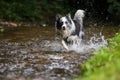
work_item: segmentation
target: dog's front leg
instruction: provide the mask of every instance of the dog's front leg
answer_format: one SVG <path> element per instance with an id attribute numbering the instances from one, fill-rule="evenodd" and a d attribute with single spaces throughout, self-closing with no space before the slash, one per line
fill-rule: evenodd
<path id="1" fill-rule="evenodd" d="M 78 42 L 78 36 L 76 35 L 72 36 L 69 36 L 67 40 L 67 41 L 72 43 L 73 44 L 77 44 Z"/>
<path id="2" fill-rule="evenodd" d="M 64 40 L 62 40 L 62 44 L 64 48 L 68 51 L 69 51 L 69 49 Z"/>

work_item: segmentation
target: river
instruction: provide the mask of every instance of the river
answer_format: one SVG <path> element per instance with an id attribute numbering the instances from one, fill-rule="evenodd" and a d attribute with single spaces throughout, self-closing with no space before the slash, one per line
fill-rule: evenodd
<path id="1" fill-rule="evenodd" d="M 100 48 L 101 46 L 99 45 L 106 46 L 106 42 L 104 45 L 103 39 L 101 42 L 102 37 L 104 37 L 104 41 L 106 41 L 106 39 L 113 37 L 115 34 L 116 33 L 120 31 L 120 27 L 108 26 L 98 26 L 96 27 L 85 27 L 84 32 L 85 30 L 85 36 L 84 40 L 85 40 L 84 48 L 80 47 L 81 51 L 74 51 L 66 52 L 62 46 L 60 40 L 55 40 L 55 32 L 54 27 L 25 27 L 11 28 L 7 29 L 2 33 L 0 33 L 0 80 L 71 80 L 76 77 L 77 77 L 81 74 L 82 74 L 80 67 L 80 65 L 90 58 L 93 54 L 92 54 L 95 50 Z M 90 48 L 86 50 L 82 50 L 85 48 Z M 92 40 L 95 40 L 91 43 L 89 42 Z M 93 47 L 88 47 L 91 46 Z"/>

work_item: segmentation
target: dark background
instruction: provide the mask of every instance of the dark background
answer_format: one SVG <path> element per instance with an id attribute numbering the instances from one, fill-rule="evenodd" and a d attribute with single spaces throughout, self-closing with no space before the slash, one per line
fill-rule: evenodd
<path id="1" fill-rule="evenodd" d="M 108 22 L 112 22 L 116 24 L 119 24 L 120 18 L 120 0 L 0 0 L 0 21 L 5 21 L 22 22 L 38 22 L 42 24 L 43 23 L 52 25 L 54 24 L 55 16 L 58 12 L 59 13 L 63 15 L 64 15 L 70 12 L 73 15 L 77 9 L 82 9 L 86 11 L 86 15 L 85 20 L 89 22 L 89 21 L 98 22 L 103 22 L 101 23 Z"/>

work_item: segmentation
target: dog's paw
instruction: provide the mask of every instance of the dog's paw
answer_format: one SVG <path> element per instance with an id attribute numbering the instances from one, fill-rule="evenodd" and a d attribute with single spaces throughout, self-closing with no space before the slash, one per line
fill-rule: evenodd
<path id="1" fill-rule="evenodd" d="M 77 42 L 77 36 L 72 36 L 68 37 L 67 41 L 71 43 L 72 43 L 72 44 Z"/>
<path id="2" fill-rule="evenodd" d="M 67 38 L 68 43 L 69 42 L 71 42 L 75 39 L 72 39 L 75 37 L 71 36 Z"/>
<path id="3" fill-rule="evenodd" d="M 55 40 L 59 40 L 60 38 L 59 37 L 55 37 Z"/>
<path id="4" fill-rule="evenodd" d="M 69 49 L 67 45 L 64 40 L 62 40 L 62 44 L 66 51 L 69 51 Z"/>

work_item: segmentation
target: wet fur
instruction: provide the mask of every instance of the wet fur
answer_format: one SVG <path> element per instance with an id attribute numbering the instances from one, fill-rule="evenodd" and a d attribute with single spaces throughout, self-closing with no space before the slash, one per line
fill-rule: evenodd
<path id="1" fill-rule="evenodd" d="M 77 12 L 75 14 L 73 19 L 72 19 L 70 14 L 65 15 L 67 16 L 62 16 L 59 14 L 56 15 L 55 27 L 56 31 L 56 36 L 61 35 L 62 39 L 62 44 L 64 48 L 68 51 L 69 50 L 68 45 L 68 44 L 72 44 L 76 43 L 78 39 L 82 39 L 84 35 L 83 28 L 83 23 L 84 11 L 82 10 L 77 10 Z"/>

